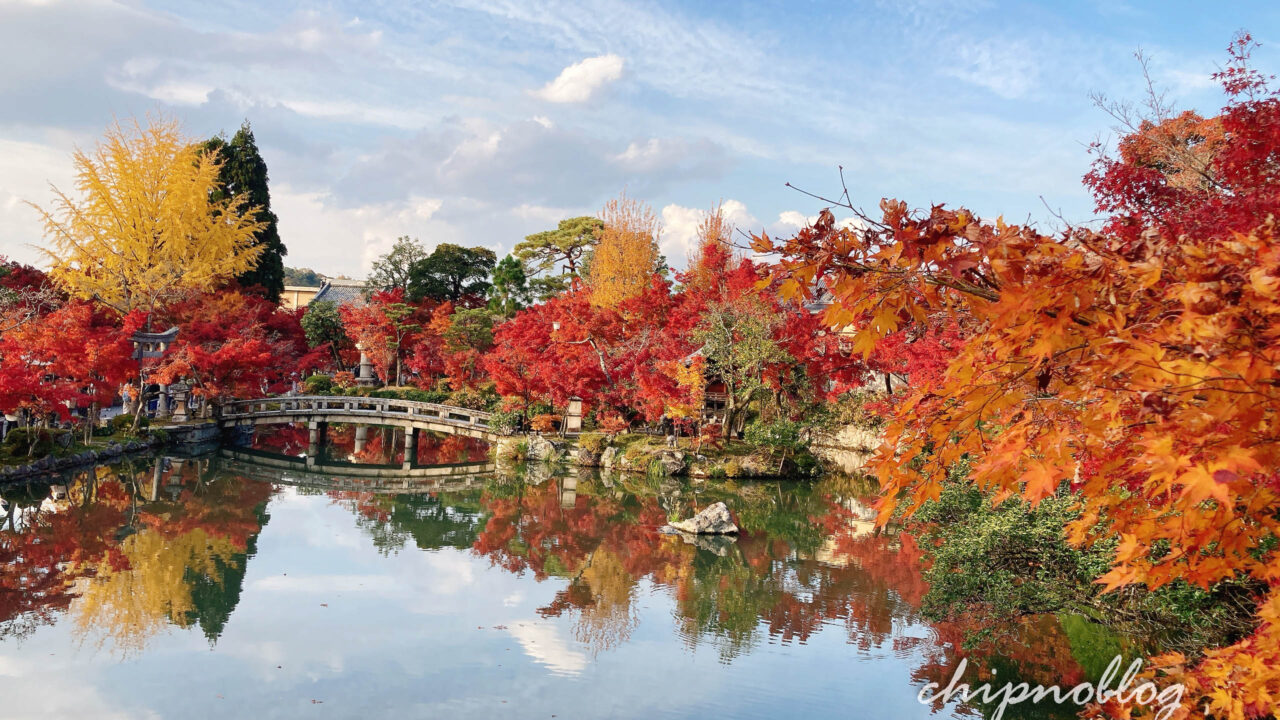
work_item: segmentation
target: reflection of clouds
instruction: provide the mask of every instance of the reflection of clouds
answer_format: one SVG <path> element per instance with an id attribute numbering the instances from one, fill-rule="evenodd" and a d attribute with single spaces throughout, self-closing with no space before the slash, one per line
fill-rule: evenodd
<path id="1" fill-rule="evenodd" d="M 524 592 L 517 591 L 505 597 L 502 602 L 503 606 L 508 608 L 518 606 L 524 599 Z"/>
<path id="2" fill-rule="evenodd" d="M 329 512 L 327 497 L 299 495 L 297 488 L 285 486 L 273 498 L 271 504 L 271 521 L 273 534 L 282 532 L 295 537 L 301 537 L 309 547 L 362 549 L 367 544 L 363 535 L 349 520 L 349 515 L 339 516 Z"/>
<path id="3" fill-rule="evenodd" d="M 385 576 L 373 575 L 285 575 L 263 578 L 252 583 L 251 589 L 269 592 L 316 594 L 332 592 L 366 592 L 382 594 L 390 594 L 394 589 L 394 582 Z"/>
<path id="4" fill-rule="evenodd" d="M 508 632 L 519 642 L 526 654 L 558 675 L 577 676 L 587 667 L 588 659 L 584 653 L 571 648 L 564 638 L 560 637 L 557 626 L 550 624 L 531 621 L 515 622 L 508 628 Z"/>
<path id="5" fill-rule="evenodd" d="M 442 550 L 434 552 L 421 552 L 412 554 L 410 562 L 397 565 L 397 573 L 402 581 L 408 583 L 416 590 L 437 595 L 450 595 L 455 594 L 475 583 L 475 559 L 456 550 Z"/>
<path id="6" fill-rule="evenodd" d="M 5 656 L 0 656 L 0 677 L 22 677 L 26 675 L 29 667 L 29 663 L 24 663 L 16 658 Z"/>
<path id="7" fill-rule="evenodd" d="M 270 684 L 292 684 L 301 680 L 318 681 L 343 673 L 345 666 L 345 659 L 340 649 L 332 645 L 332 635 L 313 630 L 302 633 L 285 633 L 280 639 L 262 640 L 237 636 L 224 638 L 219 644 L 218 651 L 227 656 L 241 659 L 246 667 L 253 668 L 252 675 L 255 681 Z"/>
<path id="8" fill-rule="evenodd" d="M 162 717 L 153 710 L 142 708 L 117 709 L 109 699 L 102 696 L 95 684 L 83 682 L 75 664 L 51 659 L 52 655 L 41 660 L 38 671 L 30 672 L 31 661 L 30 656 L 23 660 L 18 657 L 0 656 L 0 677 L 12 678 L 21 677 L 20 687 L 16 681 L 0 682 L 0 720 L 23 718 L 39 718 L 49 720 L 94 718 L 104 720 L 137 720 Z"/>

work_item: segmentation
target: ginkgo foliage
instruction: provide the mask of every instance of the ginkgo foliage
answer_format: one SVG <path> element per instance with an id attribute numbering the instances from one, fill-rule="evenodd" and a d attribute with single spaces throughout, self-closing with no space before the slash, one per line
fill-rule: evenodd
<path id="1" fill-rule="evenodd" d="M 93 152 L 75 151 L 77 198 L 55 188 L 55 202 L 51 209 L 36 208 L 44 217 L 52 279 L 71 296 L 95 301 L 125 313 L 138 309 L 148 312 L 190 292 L 213 290 L 222 282 L 253 268 L 261 251 L 253 240 L 259 225 L 243 194 L 219 203 L 210 200 L 219 183 L 219 161 L 215 153 L 203 153 L 193 140 L 183 135 L 176 121 L 155 117 L 144 127 L 136 121 L 113 124 Z"/>
<path id="2" fill-rule="evenodd" d="M 647 288 L 658 261 L 657 239 L 661 232 L 661 223 L 651 208 L 624 193 L 620 197 L 610 200 L 601 211 L 603 229 L 599 231 L 599 241 L 591 256 L 589 280 L 593 305 L 612 308 L 629 299 L 638 296 Z"/>
<path id="3" fill-rule="evenodd" d="M 1188 117 L 1156 118 L 1138 127 L 1119 158 L 1102 157 L 1087 180 L 1111 221 L 1099 231 L 1075 228 L 1054 236 L 938 206 L 916 213 L 899 201 L 882 201 L 882 219 L 863 218 L 865 227 L 838 227 L 827 210 L 812 227 L 781 243 L 759 236 L 755 249 L 782 253 L 773 278 L 785 296 L 801 298 L 820 281 L 835 298 L 824 318 L 832 325 L 854 327 L 856 347 L 867 355 L 902 329 L 936 324 L 939 315 L 962 327 L 967 340 L 934 379 L 916 383 L 895 404 L 875 466 L 883 486 L 881 520 L 938 498 L 950 467 L 971 462 L 973 482 L 999 499 L 1019 495 L 1034 503 L 1063 492 L 1076 500 L 1080 517 L 1067 528 L 1076 545 L 1118 538 L 1114 567 L 1099 580 L 1107 590 L 1138 582 L 1154 589 L 1179 579 L 1204 588 L 1228 579 L 1247 579 L 1259 588 L 1255 634 L 1195 661 L 1171 655 L 1161 661 L 1197 698 L 1177 712 L 1225 717 L 1261 717 L 1280 713 L 1280 477 L 1280 211 L 1280 99 L 1247 67 L 1247 38 L 1233 46 L 1233 63 L 1219 75 L 1232 99 L 1212 126 L 1222 128 L 1205 146 L 1185 132 Z M 1172 153 L 1179 137 L 1198 146 Z"/>

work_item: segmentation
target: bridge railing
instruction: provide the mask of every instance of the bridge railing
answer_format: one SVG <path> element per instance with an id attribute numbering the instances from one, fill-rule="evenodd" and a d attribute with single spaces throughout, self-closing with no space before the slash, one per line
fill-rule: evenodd
<path id="1" fill-rule="evenodd" d="M 434 420 L 456 425 L 467 425 L 485 429 L 489 428 L 492 413 L 439 404 L 391 398 L 381 398 L 350 396 L 284 396 L 280 397 L 233 401 L 223 404 L 221 417 L 225 421 L 271 415 L 295 415 L 330 412 L 385 416 L 396 416 L 411 419 Z"/>

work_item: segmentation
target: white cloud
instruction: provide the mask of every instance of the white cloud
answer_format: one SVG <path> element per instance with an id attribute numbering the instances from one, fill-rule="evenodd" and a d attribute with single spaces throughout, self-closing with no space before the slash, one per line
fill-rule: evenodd
<path id="1" fill-rule="evenodd" d="M 555 625 L 533 621 L 512 623 L 508 628 L 508 632 L 519 642 L 526 654 L 558 675 L 575 676 L 581 674 L 588 664 L 587 656 L 583 652 L 572 649 L 567 641 L 560 636 Z"/>
<path id="2" fill-rule="evenodd" d="M 618 55 L 608 54 L 588 58 L 567 67 L 552 81 L 542 88 L 534 92 L 534 95 L 550 102 L 561 103 L 577 103 L 587 101 L 598 90 L 605 85 L 618 80 L 621 76 L 625 61 Z"/>
<path id="3" fill-rule="evenodd" d="M 290 251 L 287 261 L 290 265 L 317 269 L 322 272 L 335 273 L 355 270 L 353 258 L 359 258 L 358 272 L 366 273 L 373 261 L 390 250 L 397 236 L 408 235 L 421 239 L 429 249 L 438 243 L 456 239 L 454 229 L 434 218 L 443 205 L 442 199 L 413 196 L 403 201 L 367 204 L 348 208 L 332 206 L 329 194 L 322 192 L 296 192 L 287 186 L 273 187 L 272 202 L 280 220 L 280 234 Z"/>
<path id="4" fill-rule="evenodd" d="M 0 255 L 29 264 L 44 264 L 44 258 L 37 248 L 43 245 L 43 225 L 38 212 L 26 203 L 30 201 L 47 208 L 51 206 L 52 193 L 49 187 L 51 183 L 64 191 L 74 193 L 74 174 L 70 155 L 73 144 L 81 139 L 59 132 L 52 140 L 54 145 L 41 143 L 0 139 L 0 156 L 6 160 L 0 166 Z"/>
<path id="5" fill-rule="evenodd" d="M 807 216 L 797 210 L 788 210 L 780 213 L 777 221 L 768 228 L 771 233 L 782 231 L 789 233 L 802 229 L 811 225 L 818 219 L 817 215 Z M 837 219 L 836 227 L 843 229 L 856 229 L 865 227 L 865 223 L 856 214 Z"/>
<path id="6" fill-rule="evenodd" d="M 816 220 L 817 216 L 806 216 L 799 211 L 790 210 L 779 213 L 778 224 L 798 229 L 806 227 Z"/>
<path id="7" fill-rule="evenodd" d="M 669 204 L 661 210 L 663 233 L 660 240 L 660 248 L 670 265 L 683 265 L 685 260 L 692 254 L 695 246 L 697 229 L 706 213 L 699 209 L 683 207 L 675 204 Z"/>
<path id="8" fill-rule="evenodd" d="M 661 209 L 663 232 L 660 242 L 660 247 L 669 264 L 675 267 L 684 266 L 684 260 L 690 257 L 696 249 L 698 227 L 709 214 L 708 210 L 684 207 L 676 204 L 668 204 Z M 747 209 L 744 203 L 729 198 L 721 203 L 721 211 L 725 218 L 734 228 L 749 232 L 756 228 L 758 221 Z"/>
<path id="9" fill-rule="evenodd" d="M 1038 85 L 1039 69 L 1036 50 L 1029 44 L 1022 41 L 1004 45 L 959 43 L 956 47 L 957 65 L 943 69 L 943 73 L 989 90 L 1006 99 L 1018 98 L 1033 90 Z"/>

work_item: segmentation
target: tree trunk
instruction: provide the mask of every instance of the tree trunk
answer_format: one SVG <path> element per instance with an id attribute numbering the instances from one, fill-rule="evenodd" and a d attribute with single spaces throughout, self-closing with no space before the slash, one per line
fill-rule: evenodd
<path id="1" fill-rule="evenodd" d="M 724 423 L 722 429 L 722 436 L 727 440 L 731 438 L 733 422 L 737 414 L 736 401 L 731 391 L 727 394 Z"/>
<path id="2" fill-rule="evenodd" d="M 96 399 L 90 406 L 86 414 L 84 436 L 84 444 L 89 445 L 92 440 L 93 431 L 97 424 L 97 419 L 100 412 Z"/>

